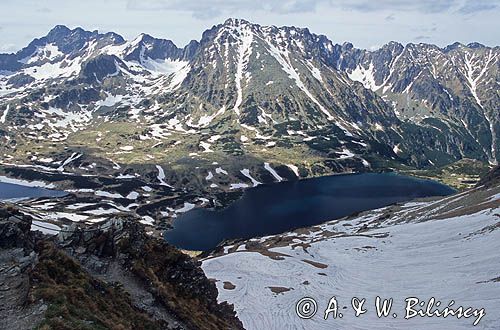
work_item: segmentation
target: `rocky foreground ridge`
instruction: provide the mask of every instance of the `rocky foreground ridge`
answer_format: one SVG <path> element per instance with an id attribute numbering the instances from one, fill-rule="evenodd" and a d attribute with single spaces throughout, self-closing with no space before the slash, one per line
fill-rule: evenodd
<path id="1" fill-rule="evenodd" d="M 0 329 L 203 329 L 243 329 L 242 324 L 236 317 L 232 306 L 225 303 L 218 304 L 216 300 L 218 294 L 215 285 L 206 278 L 198 263 L 165 242 L 148 236 L 140 224 L 126 217 L 113 219 L 101 225 L 83 231 L 75 226 L 68 228 L 58 236 L 50 238 L 30 229 L 32 225 L 31 217 L 24 215 L 13 207 L 2 205 L 0 211 Z"/>

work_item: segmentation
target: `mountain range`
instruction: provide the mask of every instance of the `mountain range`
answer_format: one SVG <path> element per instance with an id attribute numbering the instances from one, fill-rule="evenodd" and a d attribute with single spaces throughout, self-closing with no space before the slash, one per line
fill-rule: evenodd
<path id="1" fill-rule="evenodd" d="M 68 172 L 75 174 L 147 175 L 174 186 L 195 182 L 212 189 L 227 189 L 266 182 L 344 172 L 388 169 L 435 169 L 467 157 L 495 165 L 500 157 L 499 72 L 500 47 L 489 47 L 476 43 L 465 45 L 457 43 L 443 48 L 428 44 L 402 44 L 391 42 L 375 51 L 359 50 L 349 43 L 335 44 L 325 36 L 312 33 L 307 28 L 262 26 L 240 19 L 230 19 L 202 33 L 202 38 L 180 49 L 171 41 L 143 34 L 129 42 L 114 32 L 102 33 L 56 26 L 44 37 L 36 39 L 17 53 L 0 55 L 0 149 L 3 164 L 57 173 Z M 234 178 L 248 181 L 239 186 L 229 185 Z"/>

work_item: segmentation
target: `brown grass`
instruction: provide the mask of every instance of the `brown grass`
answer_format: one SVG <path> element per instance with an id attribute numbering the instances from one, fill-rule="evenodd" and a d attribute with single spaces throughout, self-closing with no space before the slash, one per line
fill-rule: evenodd
<path id="1" fill-rule="evenodd" d="M 109 285 L 93 278 L 82 269 L 77 262 L 62 252 L 56 249 L 52 243 L 42 242 L 37 247 L 39 255 L 39 261 L 30 274 L 32 286 L 30 293 L 32 300 L 43 299 L 48 305 L 44 321 L 38 325 L 37 329 L 114 329 L 118 330 L 133 329 L 162 329 L 164 325 L 150 319 L 148 315 L 134 307 L 127 293 L 118 286 Z"/>

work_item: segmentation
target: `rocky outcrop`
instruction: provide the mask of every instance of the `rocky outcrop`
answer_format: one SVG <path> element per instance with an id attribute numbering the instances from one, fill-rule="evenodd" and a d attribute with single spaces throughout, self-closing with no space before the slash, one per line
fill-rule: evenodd
<path id="1" fill-rule="evenodd" d="M 33 248 L 32 237 L 30 231 L 31 221 L 29 217 L 25 216 L 15 209 L 6 207 L 7 208 L 0 208 L 0 249 L 26 248 L 29 250 Z"/>
<path id="2" fill-rule="evenodd" d="M 106 77 L 120 74 L 118 63 L 122 64 L 120 59 L 115 56 L 111 55 L 99 55 L 89 60 L 85 63 L 82 66 L 81 76 L 83 81 L 90 84 L 95 83 L 100 83 Z"/>
<path id="3" fill-rule="evenodd" d="M 0 208 L 0 330 L 7 329 L 29 329 L 31 326 L 40 322 L 47 307 L 47 305 L 40 301 L 31 304 L 27 304 L 30 287 L 29 272 L 34 266 L 37 259 L 37 255 L 33 250 L 33 240 L 30 234 L 30 229 L 31 221 L 14 209 L 8 208 Z"/>
<path id="4" fill-rule="evenodd" d="M 208 280 L 200 267 L 201 263 L 195 261 L 164 241 L 148 236 L 143 227 L 133 219 L 125 217 L 109 221 L 94 230 L 85 230 L 75 227 L 59 237 L 59 245 L 70 255 L 75 257 L 91 273 L 108 281 L 115 281 L 134 282 L 134 295 L 138 297 L 150 296 L 150 302 L 144 301 L 136 301 L 137 304 L 148 310 L 154 310 L 154 304 L 160 304 L 176 318 L 185 324 L 186 328 L 199 329 L 232 329 L 241 328 L 241 323 L 236 318 L 232 306 L 225 303 L 217 304 L 217 297 L 218 293 L 214 284 Z"/>
<path id="5" fill-rule="evenodd" d="M 32 219 L 13 208 L 1 207 L 0 215 L 0 329 L 30 329 L 36 326 L 46 329 L 243 329 L 242 324 L 236 317 L 232 306 L 225 303 L 217 304 L 217 288 L 205 276 L 198 263 L 162 240 L 150 237 L 135 219 L 128 217 L 117 218 L 99 226 L 83 229 L 75 226 L 66 229 L 57 237 L 50 238 L 30 231 Z"/>

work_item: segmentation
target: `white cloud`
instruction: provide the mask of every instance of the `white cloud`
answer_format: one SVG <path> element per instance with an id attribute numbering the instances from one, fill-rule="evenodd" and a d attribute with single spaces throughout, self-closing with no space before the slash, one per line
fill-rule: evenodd
<path id="1" fill-rule="evenodd" d="M 487 11 L 497 9 L 500 5 L 500 0 L 466 0 L 465 4 L 459 9 L 459 12 L 465 14 L 471 14 L 483 11 Z"/>
<path id="2" fill-rule="evenodd" d="M 9 53 L 14 52 L 18 50 L 16 45 L 12 43 L 9 43 L 5 44 L 0 44 L 0 53 Z"/>
<path id="3" fill-rule="evenodd" d="M 206 0 L 202 1 L 194 0 L 128 0 L 127 8 L 131 10 L 170 10 L 190 12 L 195 17 L 203 19 L 213 18 L 215 16 L 228 15 L 243 11 L 265 11 L 277 14 L 304 13 L 315 12 L 319 4 L 334 9 L 363 12 L 384 11 L 414 12 L 423 13 L 441 13 L 455 8 L 458 12 L 465 13 L 469 12 L 495 9 L 498 5 L 498 0 L 380 0 L 376 1 L 370 0 L 251 0 Z"/>
<path id="4" fill-rule="evenodd" d="M 261 10 L 281 14 L 286 14 L 302 12 L 313 12 L 319 3 L 330 2 L 327 0 L 260 0 L 250 1 L 228 0 L 207 0 L 203 1 L 191 0 L 129 0 L 127 4 L 127 8 L 133 10 L 164 10 L 187 11 L 192 13 L 194 17 L 205 18 L 210 18 L 221 15 L 226 15 L 241 11 L 256 11 Z"/>
<path id="5" fill-rule="evenodd" d="M 373 45 L 382 45 L 392 40 L 406 43 L 429 37 L 424 41 L 442 46 L 458 41 L 465 43 L 476 41 L 491 46 L 500 45 L 499 0 L 326 0 L 136 0 L 92 0 L 80 1 L 44 0 L 43 4 L 35 0 L 1 0 L 0 12 L 9 14 L 2 17 L 0 33 L 0 52 L 10 52 L 24 48 L 33 38 L 44 36 L 54 25 L 63 24 L 73 28 L 79 26 L 87 30 L 97 29 L 102 32 L 114 31 L 129 40 L 144 32 L 159 38 L 171 39 L 181 47 L 193 39 L 199 40 L 203 31 L 232 17 L 243 18 L 262 25 L 292 26 L 307 27 L 314 33 L 327 35 L 333 42 L 340 43 L 348 41 L 359 47 L 369 48 Z"/>

